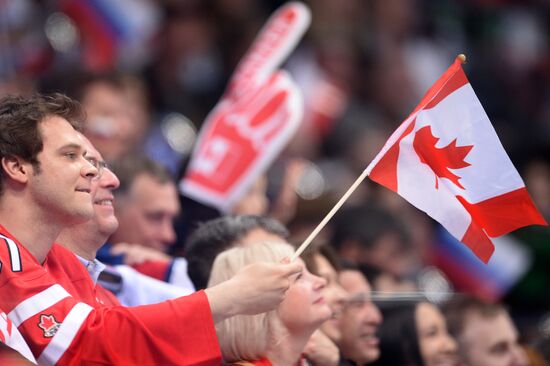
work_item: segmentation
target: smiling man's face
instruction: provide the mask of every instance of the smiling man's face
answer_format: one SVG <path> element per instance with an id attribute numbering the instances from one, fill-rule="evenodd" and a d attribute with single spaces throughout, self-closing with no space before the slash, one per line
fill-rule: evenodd
<path id="1" fill-rule="evenodd" d="M 377 334 L 378 328 L 382 321 L 382 316 L 378 308 L 371 300 L 371 287 L 367 280 L 362 273 L 356 270 L 344 270 L 340 272 L 339 278 L 341 286 L 348 292 L 348 300 L 343 312 L 340 322 L 342 336 L 340 341 L 339 346 L 345 358 L 350 359 L 361 365 L 373 362 L 380 357 L 379 341 Z"/>
<path id="2" fill-rule="evenodd" d="M 25 163 L 29 168 L 28 185 L 37 205 L 41 206 L 47 209 L 51 219 L 68 226 L 76 223 L 80 223 L 90 219 L 93 215 L 91 192 L 92 181 L 97 175 L 97 169 L 86 159 L 87 149 L 81 135 L 63 117 L 51 116 L 41 122 L 39 128 L 42 137 L 43 145 L 42 151 L 37 155 L 38 165 L 34 166 L 30 163 Z"/>
<path id="3" fill-rule="evenodd" d="M 113 204 L 114 200 L 113 191 L 119 187 L 120 183 L 116 176 L 105 163 L 102 156 L 86 137 L 82 136 L 87 150 L 86 158 L 91 161 L 96 165 L 100 167 L 100 176 L 92 181 L 91 191 L 94 215 L 91 221 L 94 225 L 94 229 L 100 231 L 98 232 L 107 237 L 111 235 L 118 227 L 118 221 L 115 215 Z"/>

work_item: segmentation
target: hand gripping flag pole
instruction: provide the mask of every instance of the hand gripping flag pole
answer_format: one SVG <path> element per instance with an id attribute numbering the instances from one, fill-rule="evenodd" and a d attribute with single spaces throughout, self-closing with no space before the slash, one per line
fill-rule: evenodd
<path id="1" fill-rule="evenodd" d="M 414 110 L 390 137 L 380 152 L 322 221 L 295 252 L 293 259 L 297 258 L 349 197 L 366 176 L 395 192 L 440 223 L 451 234 L 467 246 L 481 260 L 487 264 L 494 250 L 494 246 L 490 238 L 501 236 L 523 226 L 534 224 L 548 225 L 533 203 L 520 176 L 507 155 L 481 104 L 474 92 L 461 67 L 467 59 L 462 53 L 428 91 Z"/>

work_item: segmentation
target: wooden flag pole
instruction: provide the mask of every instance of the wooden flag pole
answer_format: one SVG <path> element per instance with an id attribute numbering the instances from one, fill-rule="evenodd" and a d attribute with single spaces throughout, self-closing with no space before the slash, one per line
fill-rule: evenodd
<path id="1" fill-rule="evenodd" d="M 359 185 L 368 175 L 367 168 L 362 173 L 345 193 L 332 209 L 305 240 L 296 251 L 292 256 L 291 261 L 293 261 L 302 254 L 312 241 L 324 227 L 328 222 L 341 207 L 349 197 L 356 189 Z"/>

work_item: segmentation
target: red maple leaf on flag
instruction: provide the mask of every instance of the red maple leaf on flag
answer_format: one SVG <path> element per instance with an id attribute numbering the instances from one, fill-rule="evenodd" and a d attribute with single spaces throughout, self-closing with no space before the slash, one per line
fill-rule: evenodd
<path id="1" fill-rule="evenodd" d="M 461 189 L 465 189 L 459 181 L 460 177 L 448 169 L 459 169 L 472 165 L 464 160 L 473 147 L 473 145 L 460 146 L 456 146 L 457 140 L 455 139 L 446 146 L 439 148 L 434 145 L 440 140 L 433 135 L 430 126 L 425 126 L 417 131 L 414 138 L 413 145 L 415 151 L 422 162 L 430 167 L 436 176 L 436 189 L 438 189 L 438 178 L 447 178 Z"/>

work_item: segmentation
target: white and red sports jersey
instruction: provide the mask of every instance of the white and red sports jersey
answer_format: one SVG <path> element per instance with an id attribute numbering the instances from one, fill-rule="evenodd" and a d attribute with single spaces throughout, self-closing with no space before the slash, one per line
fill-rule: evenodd
<path id="1" fill-rule="evenodd" d="M 94 283 L 88 271 L 71 251 L 60 245 L 54 244 L 47 256 L 44 267 L 72 296 L 85 303 L 93 307 L 110 306 L 114 306 L 121 305 L 115 296 L 100 285 Z"/>
<path id="2" fill-rule="evenodd" d="M 0 225 L 0 306 L 20 332 L 40 365 L 114 364 L 121 365 L 139 364 L 144 365 L 221 365 L 221 356 L 208 299 L 203 291 L 187 296 L 157 304 L 128 308 L 117 306 L 104 306 L 97 301 L 95 293 L 90 293 L 86 290 L 92 281 L 87 273 L 77 285 L 64 275 L 56 279 L 51 273 L 54 263 L 50 263 L 51 256 L 43 267 L 23 245 L 22 245 Z M 62 262 L 65 269 L 84 268 L 75 256 L 63 256 Z"/>
<path id="3" fill-rule="evenodd" d="M 4 312 L 0 310 L 0 342 L 4 343 L 9 347 L 15 350 L 30 361 L 36 363 L 31 351 L 22 336 L 14 325 Z"/>

